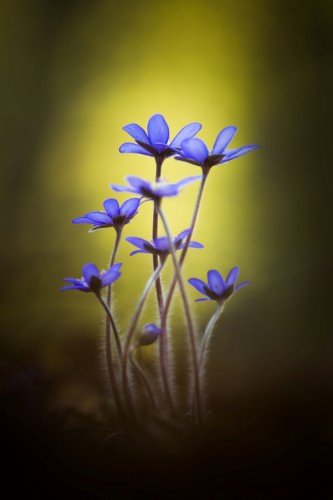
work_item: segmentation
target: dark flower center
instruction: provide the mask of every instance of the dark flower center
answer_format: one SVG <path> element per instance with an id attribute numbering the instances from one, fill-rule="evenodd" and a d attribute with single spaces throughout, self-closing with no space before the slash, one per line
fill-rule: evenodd
<path id="1" fill-rule="evenodd" d="M 89 287 L 93 292 L 98 293 L 100 290 L 102 286 L 102 284 L 101 279 L 95 276 L 92 276 L 90 279 L 89 283 Z"/>

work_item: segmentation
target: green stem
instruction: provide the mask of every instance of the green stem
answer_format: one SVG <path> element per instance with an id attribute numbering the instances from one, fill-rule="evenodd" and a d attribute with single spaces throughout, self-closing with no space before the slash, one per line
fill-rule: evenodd
<path id="1" fill-rule="evenodd" d="M 109 267 L 111 267 L 114 263 L 115 259 L 119 246 L 121 238 L 122 232 L 122 227 L 116 230 L 116 238 L 111 257 Z M 122 350 L 121 345 L 119 334 L 114 323 L 114 327 L 112 326 L 113 331 L 117 349 L 119 361 L 121 361 L 122 354 Z M 111 310 L 111 289 L 112 285 L 107 286 L 107 296 L 106 303 L 109 313 Z M 107 317 L 105 327 L 105 337 L 110 336 L 110 326 L 111 322 L 108 321 L 109 316 L 107 312 Z M 111 360 L 112 358 L 112 345 L 110 341 L 110 346 Z"/>
<path id="2" fill-rule="evenodd" d="M 160 360 L 162 376 L 165 392 L 169 402 L 172 407 L 172 400 L 170 392 L 169 383 L 168 360 L 168 342 L 166 330 L 168 313 L 170 308 L 177 280 L 177 275 L 176 272 L 167 295 L 161 320 L 160 349 Z M 190 231 L 185 243 L 185 245 L 182 251 L 179 263 L 179 267 L 181 267 L 184 261 L 197 219 L 208 172 L 202 177 L 191 221 Z"/>
<path id="3" fill-rule="evenodd" d="M 161 331 L 159 342 L 159 354 L 163 384 L 164 386 L 166 397 L 172 411 L 175 411 L 170 388 L 169 376 L 170 369 L 169 364 L 168 341 L 168 337 L 166 321 L 164 327 Z M 164 309 L 164 301 L 162 287 L 160 277 L 156 281 L 156 293 L 160 319 L 162 321 Z M 160 205 L 160 199 L 155 199 L 154 205 L 152 238 L 154 239 L 158 237 L 158 209 Z M 160 156 L 155 158 L 156 164 L 156 170 L 155 181 L 157 182 L 161 175 L 163 160 Z M 153 253 L 153 264 L 154 270 L 157 268 L 159 260 L 157 255 Z"/>
<path id="4" fill-rule="evenodd" d="M 142 381 L 146 388 L 150 398 L 153 408 L 156 409 L 156 404 L 153 392 L 147 378 L 146 377 L 144 372 L 133 356 L 133 351 L 134 350 L 130 349 L 129 356 L 129 358 L 132 364 L 137 371 Z"/>
<path id="5" fill-rule="evenodd" d="M 210 319 L 205 330 L 200 350 L 199 365 L 202 374 L 206 361 L 207 355 L 207 350 L 208 344 L 210 340 L 212 332 L 215 326 L 215 325 L 224 309 L 224 302 L 218 303 L 217 307 L 214 313 Z"/>
<path id="6" fill-rule="evenodd" d="M 158 277 L 155 282 L 157 302 L 158 302 L 158 306 L 160 317 L 161 318 L 163 313 L 164 303 L 162 287 L 160 277 Z M 152 240 L 156 239 L 158 236 L 158 206 L 161 200 L 154 200 L 153 216 L 152 233 Z M 163 162 L 163 158 L 157 157 L 155 159 L 156 164 L 155 181 L 156 183 L 161 175 L 162 166 Z M 159 263 L 158 255 L 153 254 L 153 266 L 154 272 L 157 268 Z"/>
<path id="7" fill-rule="evenodd" d="M 110 330 L 106 331 L 105 342 L 106 354 L 107 366 L 111 388 L 114 396 L 118 412 L 122 422 L 126 425 L 126 417 L 124 409 L 120 395 L 118 390 L 116 377 L 113 363 L 112 359 L 111 344 L 111 339 Z M 100 295 L 99 293 L 95 293 L 97 298 L 106 312 L 108 320 L 112 327 L 114 332 L 116 331 L 115 324 L 113 319 L 112 314 L 106 303 Z"/>
<path id="8" fill-rule="evenodd" d="M 127 335 L 125 342 L 122 360 L 122 379 L 124 395 L 126 399 L 128 405 L 131 411 L 135 412 L 134 406 L 128 385 L 128 378 L 127 369 L 130 347 L 133 336 L 135 333 L 138 322 L 146 300 L 149 292 L 152 286 L 155 282 L 163 268 L 164 264 L 162 261 L 160 264 L 150 277 L 146 284 L 139 301 L 138 305 L 131 322 Z"/>
<path id="9" fill-rule="evenodd" d="M 179 266 L 181 267 L 185 259 L 197 219 L 201 202 L 202 196 L 204 189 L 208 173 L 202 177 L 202 178 L 196 201 L 191 223 L 190 227 L 190 231 L 185 242 L 185 245 L 181 253 L 179 261 Z M 177 281 L 177 277 L 176 272 L 171 285 L 169 291 L 167 295 L 164 309 L 162 319 L 162 324 L 166 323 L 166 319 L 171 303 L 175 287 Z"/>
<path id="10" fill-rule="evenodd" d="M 194 383 L 194 390 L 196 403 L 198 424 L 200 424 L 202 420 L 201 398 L 200 383 L 197 349 L 197 343 L 192 319 L 189 305 L 183 280 L 180 267 L 177 259 L 175 247 L 168 223 L 163 210 L 159 206 L 159 214 L 163 223 L 169 242 L 176 275 L 184 307 L 185 314 L 188 327 L 189 337 L 192 356 Z"/>

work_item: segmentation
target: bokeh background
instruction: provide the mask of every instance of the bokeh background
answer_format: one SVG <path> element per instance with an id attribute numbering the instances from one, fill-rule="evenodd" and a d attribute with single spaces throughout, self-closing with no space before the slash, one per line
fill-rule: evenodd
<path id="1" fill-rule="evenodd" d="M 154 176 L 150 158 L 120 154 L 117 149 L 127 138 L 121 127 L 134 121 L 144 127 L 152 113 L 163 113 L 173 136 L 184 124 L 197 120 L 204 125 L 200 135 L 211 147 L 219 130 L 230 124 L 239 127 L 233 147 L 257 142 L 262 149 L 222 166 L 215 166 L 209 178 L 195 237 L 205 245 L 205 250 L 192 250 L 184 273 L 204 279 L 208 269 L 215 268 L 225 274 L 233 265 L 240 265 L 241 279 L 253 282 L 230 301 L 212 344 L 209 384 L 212 405 L 231 435 L 243 429 L 258 436 L 270 421 L 268 436 L 291 435 L 300 428 L 299 441 L 308 443 L 308 435 L 315 435 L 315 444 L 331 442 L 332 390 L 331 234 L 332 230 L 331 184 L 332 48 L 333 9 L 330 0 L 312 2 L 276 1 L 173 0 L 157 3 L 151 0 L 41 1 L 13 0 L 1 3 L 0 25 L 1 109 L 1 280 L 1 368 L 7 382 L 18 376 L 35 385 L 47 380 L 47 390 L 43 395 L 49 408 L 74 408 L 86 415 L 98 415 L 105 391 L 100 367 L 101 311 L 91 295 L 58 292 L 64 276 L 80 277 L 82 264 L 93 261 L 100 267 L 107 266 L 114 236 L 111 230 L 87 234 L 88 226 L 73 226 L 70 219 L 101 207 L 103 199 L 113 196 L 109 183 L 122 183 L 126 175 Z M 142 254 L 129 259 L 130 245 L 123 241 L 118 259 L 124 263 L 122 280 L 116 283 L 118 322 L 125 325 L 150 270 L 150 259 Z M 167 201 L 166 207 L 174 234 L 187 227 L 196 190 L 193 184 L 177 199 Z M 124 233 L 149 238 L 151 206 L 147 203 Z M 169 159 L 163 172 L 170 181 L 198 174 L 198 168 Z M 212 303 L 194 305 L 199 328 L 203 326 L 213 311 Z M 181 308 L 176 306 L 173 319 L 181 323 Z M 183 334 L 175 325 L 174 334 Z"/>

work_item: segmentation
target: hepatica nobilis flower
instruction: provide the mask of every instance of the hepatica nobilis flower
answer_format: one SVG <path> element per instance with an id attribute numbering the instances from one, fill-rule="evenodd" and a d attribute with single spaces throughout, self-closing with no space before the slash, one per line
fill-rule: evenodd
<path id="1" fill-rule="evenodd" d="M 207 297 L 196 299 L 196 302 L 214 300 L 221 303 L 225 301 L 235 292 L 244 286 L 249 284 L 249 282 L 244 282 L 236 286 L 235 285 L 239 272 L 238 266 L 231 269 L 225 281 L 217 270 L 210 270 L 207 274 L 208 283 L 196 278 L 189 279 L 188 282 L 197 290 Z"/>
<path id="2" fill-rule="evenodd" d="M 130 254 L 131 256 L 140 253 L 157 254 L 163 261 L 171 252 L 170 243 L 168 237 L 163 236 L 155 239 L 150 242 L 141 238 L 135 237 L 127 237 L 126 240 L 135 246 L 140 249 L 134 251 Z M 186 239 L 191 231 L 190 229 L 186 229 L 176 236 L 173 241 L 174 246 L 176 250 L 184 248 Z M 189 247 L 196 248 L 203 248 L 202 243 L 192 241 L 189 243 Z"/>
<path id="3" fill-rule="evenodd" d="M 233 138 L 238 128 L 229 125 L 220 132 L 211 151 L 209 151 L 205 143 L 200 138 L 192 138 L 184 140 L 181 145 L 180 156 L 176 156 L 175 159 L 193 164 L 201 167 L 205 170 L 209 170 L 212 166 L 235 159 L 252 151 L 258 148 L 260 146 L 254 144 L 232 149 L 226 149 Z"/>
<path id="4" fill-rule="evenodd" d="M 169 128 L 164 118 L 161 114 L 155 114 L 148 121 L 147 134 L 142 127 L 134 123 L 126 125 L 122 130 L 126 131 L 137 143 L 126 143 L 122 144 L 119 150 L 123 153 L 136 153 L 164 159 L 175 154 L 175 149 L 181 147 L 181 143 L 185 140 L 194 137 L 197 132 L 202 128 L 201 124 L 197 123 L 191 123 L 182 128 L 172 141 L 169 144 Z"/>
<path id="5" fill-rule="evenodd" d="M 188 177 L 176 183 L 168 183 L 160 178 L 157 182 L 147 181 L 135 176 L 129 176 L 125 178 L 130 186 L 124 186 L 113 184 L 110 185 L 114 191 L 135 193 L 153 200 L 159 200 L 163 197 L 168 197 L 177 196 L 181 188 L 184 186 L 202 178 L 202 176 L 194 176 Z"/>
<path id="6" fill-rule="evenodd" d="M 106 271 L 99 271 L 95 264 L 91 263 L 83 265 L 82 272 L 82 276 L 80 279 L 70 278 L 64 278 L 64 280 L 72 284 L 61 288 L 61 290 L 76 290 L 84 292 L 92 292 L 96 294 L 99 294 L 102 288 L 110 285 L 119 278 L 121 274 L 119 270 L 122 264 L 121 263 L 115 264 Z"/>
<path id="7" fill-rule="evenodd" d="M 131 221 L 134 216 L 138 213 L 137 210 L 140 204 L 140 198 L 133 198 L 126 200 L 120 207 L 116 199 L 111 198 L 104 201 L 103 204 L 105 212 L 100 212 L 96 211 L 90 212 L 81 217 L 73 219 L 72 222 L 76 224 L 84 223 L 93 225 L 90 231 L 104 228 L 113 227 L 118 230 Z"/>

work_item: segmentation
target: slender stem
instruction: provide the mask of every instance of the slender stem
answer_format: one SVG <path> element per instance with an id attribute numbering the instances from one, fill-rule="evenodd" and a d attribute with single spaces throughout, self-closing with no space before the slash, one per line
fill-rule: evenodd
<path id="1" fill-rule="evenodd" d="M 158 236 L 158 205 L 160 202 L 160 200 L 154 200 L 153 218 L 152 231 L 152 240 L 156 239 Z M 160 278 L 158 277 L 155 282 L 156 292 L 157 299 L 160 317 L 162 317 L 163 309 L 163 301 L 164 303 L 163 296 L 162 287 Z M 156 165 L 155 181 L 157 182 L 161 175 L 163 159 L 157 156 L 155 159 Z M 155 254 L 153 254 L 153 266 L 154 272 L 158 266 L 159 262 L 158 256 Z"/>
<path id="2" fill-rule="evenodd" d="M 200 205 L 208 173 L 202 177 L 202 178 L 195 206 L 193 213 L 191 222 L 190 231 L 188 235 L 183 249 L 179 261 L 179 266 L 181 267 L 185 259 L 197 219 Z M 177 277 L 176 272 L 167 295 L 163 312 L 162 319 L 162 324 L 163 326 L 166 322 L 167 315 L 170 307 L 175 287 L 177 281 Z"/>
<path id="3" fill-rule="evenodd" d="M 163 385 L 168 403 L 172 412 L 175 411 L 170 388 L 169 375 L 170 370 L 169 363 L 168 338 L 167 327 L 165 317 L 165 324 L 161 332 L 159 343 L 159 354 Z M 155 283 L 159 314 L 162 322 L 164 307 L 164 301 L 161 282 L 160 278 L 158 278 Z M 153 226 L 152 233 L 152 238 L 154 239 L 158 237 L 158 224 L 159 220 L 158 211 L 161 199 L 154 200 Z M 157 156 L 155 159 L 156 163 L 156 168 L 155 181 L 157 182 L 161 175 L 162 166 L 163 162 L 163 158 Z M 153 264 L 154 270 L 157 268 L 159 259 L 157 255 L 153 254 Z"/>
<path id="4" fill-rule="evenodd" d="M 146 388 L 153 407 L 156 409 L 156 404 L 154 396 L 151 387 L 147 378 L 144 372 L 137 361 L 134 359 L 133 355 L 133 351 L 134 350 L 130 349 L 129 356 L 129 358 L 132 364 L 137 371 L 142 381 Z"/>
<path id="5" fill-rule="evenodd" d="M 112 389 L 116 404 L 121 421 L 126 425 L 126 417 L 121 398 L 118 390 L 116 378 L 111 352 L 111 342 L 110 329 L 108 332 L 106 331 L 105 341 L 106 353 L 107 365 L 110 382 L 111 388 Z M 108 319 L 115 332 L 115 324 L 110 310 L 100 294 L 96 293 L 95 295 L 103 307 L 107 315 Z"/>
<path id="6" fill-rule="evenodd" d="M 109 268 L 110 267 L 114 264 L 116 255 L 118 250 L 122 234 L 122 227 L 120 227 L 114 230 L 116 230 L 116 238 L 110 260 Z M 107 296 L 107 304 L 110 309 L 111 299 L 111 285 L 109 285 L 107 291 L 108 291 Z"/>
<path id="7" fill-rule="evenodd" d="M 215 326 L 215 325 L 224 309 L 224 302 L 218 303 L 217 307 L 214 313 L 210 319 L 205 330 L 200 350 L 199 365 L 202 374 L 205 365 L 207 354 L 207 350 L 208 344 L 210 340 L 212 332 Z"/>
<path id="8" fill-rule="evenodd" d="M 110 334 L 110 327 L 111 321 L 108 321 L 109 316 L 108 314 L 111 310 L 111 284 L 107 288 L 107 295 L 106 304 L 108 309 L 105 327 L 105 333 L 106 339 Z M 122 227 L 118 228 L 120 229 L 116 229 L 116 238 L 111 257 L 109 267 L 111 267 L 114 263 L 115 259 L 119 246 L 121 238 L 122 232 Z M 120 362 L 122 355 L 122 351 L 120 339 L 115 323 L 112 327 L 117 348 L 119 360 Z M 110 346 L 111 360 L 112 358 L 112 344 L 110 341 Z"/>
<path id="9" fill-rule="evenodd" d="M 190 227 L 190 231 L 185 242 L 185 245 L 183 249 L 180 257 L 179 264 L 181 266 L 186 256 L 194 229 L 197 219 L 201 202 L 202 197 L 208 174 L 209 171 L 203 175 L 200 185 L 195 205 L 193 213 Z"/>
<path id="10" fill-rule="evenodd" d="M 168 342 L 166 330 L 167 318 L 171 303 L 177 280 L 177 274 L 176 272 L 167 295 L 161 320 L 160 349 L 160 361 L 162 374 L 162 378 L 164 385 L 165 392 L 172 406 L 172 400 L 169 387 L 168 364 Z M 182 251 L 179 263 L 179 267 L 181 267 L 186 255 L 187 251 L 196 222 L 203 193 L 208 173 L 203 175 L 197 197 L 191 221 L 190 231 L 186 240 L 185 245 Z"/>
<path id="11" fill-rule="evenodd" d="M 128 384 L 127 367 L 130 348 L 131 343 L 133 336 L 135 333 L 138 321 L 149 292 L 152 286 L 155 282 L 164 266 L 163 261 L 160 264 L 150 277 L 146 284 L 139 301 L 138 305 L 131 322 L 127 335 L 125 342 L 122 360 L 122 378 L 124 394 L 128 405 L 133 412 L 135 411 L 132 399 L 129 390 Z"/>
<path id="12" fill-rule="evenodd" d="M 218 303 L 217 307 L 214 313 L 210 319 L 206 327 L 202 341 L 200 350 L 199 361 L 199 367 L 201 383 L 201 386 L 203 390 L 203 395 L 205 395 L 205 367 L 207 362 L 208 352 L 208 345 L 212 335 L 213 330 L 224 308 L 224 302 L 220 302 L 222 303 Z M 205 405 L 205 397 L 203 403 L 203 408 Z"/>
<path id="13" fill-rule="evenodd" d="M 192 353 L 193 370 L 194 378 L 194 388 L 197 411 L 198 422 L 201 423 L 202 418 L 201 401 L 200 384 L 198 360 L 197 345 L 193 322 L 182 276 L 180 267 L 176 255 L 176 251 L 171 233 L 163 210 L 159 206 L 159 214 L 163 223 L 169 242 L 176 275 L 178 281 L 184 307 L 185 314 L 188 326 L 190 344 Z"/>

